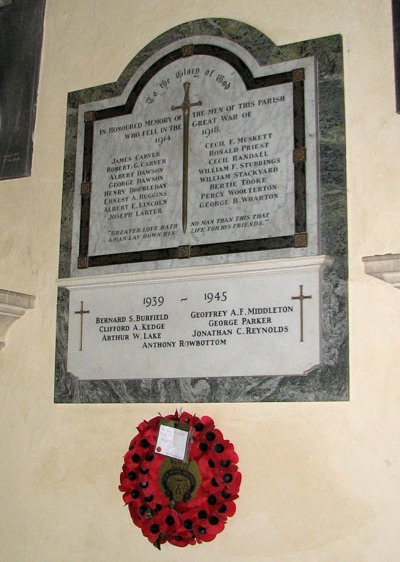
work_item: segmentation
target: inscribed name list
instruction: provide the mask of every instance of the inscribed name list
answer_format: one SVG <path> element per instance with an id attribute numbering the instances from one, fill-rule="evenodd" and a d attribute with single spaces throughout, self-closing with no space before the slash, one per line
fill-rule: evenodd
<path id="1" fill-rule="evenodd" d="M 184 377 L 247 376 L 304 374 L 320 362 L 320 319 L 319 272 L 316 268 L 300 271 L 296 267 L 294 271 L 270 272 L 266 274 L 248 274 L 235 277 L 167 281 L 141 284 L 136 283 L 103 287 L 75 288 L 70 293 L 68 372 L 83 379 L 114 379 Z"/>
<path id="2" fill-rule="evenodd" d="M 131 113 L 94 122 L 93 155 L 93 189 L 91 199 L 89 242 L 89 255 L 114 254 L 140 248 L 141 251 L 174 246 L 203 244 L 291 235 L 294 231 L 295 203 L 293 161 L 293 88 L 291 83 L 274 85 L 248 90 L 238 71 L 221 59 L 204 55 L 196 55 L 172 62 L 154 75 L 141 91 Z"/>

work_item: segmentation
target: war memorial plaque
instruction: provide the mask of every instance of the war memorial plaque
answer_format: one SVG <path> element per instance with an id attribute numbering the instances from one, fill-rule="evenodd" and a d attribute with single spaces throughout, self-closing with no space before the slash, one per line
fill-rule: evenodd
<path id="1" fill-rule="evenodd" d="M 70 94 L 68 116 L 59 284 L 59 312 L 55 401 L 221 401 L 343 399 L 347 396 L 347 358 L 339 368 L 347 342 L 345 216 L 343 139 L 337 147 L 329 137 L 323 143 L 321 134 L 337 136 L 343 126 L 341 42 L 337 36 L 278 48 L 256 30 L 229 20 L 198 20 L 165 33 L 135 58 L 116 84 Z M 338 151 L 328 158 L 326 149 Z"/>
<path id="2" fill-rule="evenodd" d="M 85 198 L 90 196 L 90 208 L 82 202 L 79 267 L 147 261 L 158 261 L 180 256 L 181 246 L 188 248 L 189 256 L 203 256 L 266 248 L 306 245 L 306 204 L 305 195 L 306 137 L 311 167 L 310 177 L 315 173 L 315 145 L 314 60 L 310 59 L 267 67 L 268 74 L 255 78 L 256 68 L 245 71 L 231 52 L 216 45 L 191 45 L 191 54 L 186 54 L 187 45 L 176 47 L 158 71 L 159 59 L 147 71 L 146 83 L 133 100 L 119 106 L 87 111 L 83 114 L 85 135 L 83 143 L 82 180 Z M 305 119 L 305 98 L 311 118 Z M 310 192 L 316 183 L 309 178 Z M 315 193 L 308 193 L 310 200 L 315 201 Z"/>

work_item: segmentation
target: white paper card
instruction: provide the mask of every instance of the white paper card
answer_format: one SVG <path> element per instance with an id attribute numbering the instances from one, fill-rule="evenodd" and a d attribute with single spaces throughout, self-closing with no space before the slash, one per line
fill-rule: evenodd
<path id="1" fill-rule="evenodd" d="M 157 440 L 155 450 L 156 453 L 183 461 L 185 460 L 189 435 L 189 431 L 184 429 L 173 427 L 173 422 L 171 425 L 166 421 L 161 421 Z"/>

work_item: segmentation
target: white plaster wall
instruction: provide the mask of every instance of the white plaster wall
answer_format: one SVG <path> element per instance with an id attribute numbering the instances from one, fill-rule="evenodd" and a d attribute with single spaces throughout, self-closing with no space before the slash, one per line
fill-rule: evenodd
<path id="1" fill-rule="evenodd" d="M 32 177 L 0 182 L 0 288 L 37 295 L 36 307 L 11 327 L 6 347 L 0 354 L 0 561 L 7 562 L 109 562 L 118 560 L 191 562 L 195 560 L 245 562 L 395 562 L 400 559 L 400 388 L 398 349 L 400 329 L 400 291 L 364 274 L 361 256 L 399 252 L 398 221 L 400 210 L 400 116 L 395 113 L 391 11 L 391 0 L 202 0 L 47 0 L 47 7 Z M 138 422 L 147 417 L 172 411 L 175 405 L 53 405 L 53 392 L 56 296 L 66 102 L 67 92 L 116 80 L 123 68 L 140 49 L 160 33 L 185 21 L 208 17 L 235 18 L 258 28 L 279 45 L 341 32 L 344 39 L 348 182 L 350 279 L 351 400 L 347 403 L 195 405 L 190 409 L 211 415 L 237 448 L 244 478 L 237 513 L 213 543 L 182 549 L 166 545 L 159 554 L 131 523 L 117 488 L 122 457 Z"/>

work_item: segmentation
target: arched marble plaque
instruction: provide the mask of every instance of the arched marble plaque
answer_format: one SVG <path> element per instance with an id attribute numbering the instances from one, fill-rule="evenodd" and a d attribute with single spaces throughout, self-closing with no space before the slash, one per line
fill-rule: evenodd
<path id="1" fill-rule="evenodd" d="M 336 400 L 347 398 L 347 386 L 346 241 L 343 85 L 341 38 L 336 36 L 279 47 L 255 29 L 236 21 L 220 19 L 190 22 L 173 29 L 154 40 L 133 59 L 116 83 L 69 94 L 60 263 L 60 280 L 56 386 L 56 401 L 175 401 Z"/>

